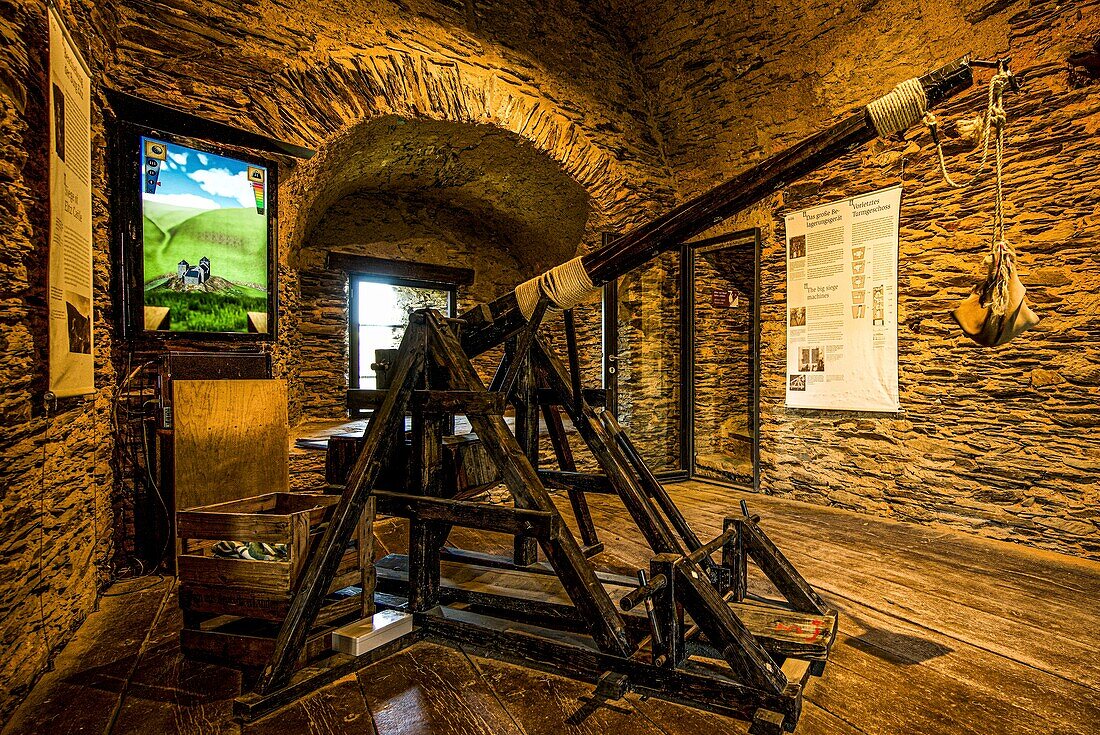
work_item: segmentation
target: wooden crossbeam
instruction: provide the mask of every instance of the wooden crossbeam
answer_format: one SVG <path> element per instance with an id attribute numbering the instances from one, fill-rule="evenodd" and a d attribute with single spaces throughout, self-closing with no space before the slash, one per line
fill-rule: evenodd
<path id="1" fill-rule="evenodd" d="M 511 534 L 529 535 L 539 539 L 550 540 L 557 531 L 560 517 L 548 512 L 450 499 L 376 490 L 374 494 L 380 512 L 390 515 L 418 520 L 444 522 L 462 527 Z"/>

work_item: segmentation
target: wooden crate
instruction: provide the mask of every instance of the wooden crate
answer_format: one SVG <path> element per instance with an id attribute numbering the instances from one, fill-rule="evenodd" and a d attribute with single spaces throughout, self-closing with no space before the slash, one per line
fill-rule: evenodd
<path id="1" fill-rule="evenodd" d="M 279 492 L 188 509 L 177 513 L 179 600 L 185 619 L 180 644 L 188 656 L 244 667 L 262 667 L 273 648 L 273 638 L 287 613 L 309 552 L 314 549 L 339 498 L 333 495 Z M 317 644 L 308 648 L 308 659 L 327 652 L 327 643 L 321 632 L 337 623 L 373 612 L 373 505 L 372 501 L 341 561 L 311 638 L 317 638 Z M 220 540 L 287 545 L 288 555 L 286 561 L 254 561 L 216 557 L 211 548 Z M 368 594 L 342 595 L 333 594 L 352 585 L 368 590 Z"/>

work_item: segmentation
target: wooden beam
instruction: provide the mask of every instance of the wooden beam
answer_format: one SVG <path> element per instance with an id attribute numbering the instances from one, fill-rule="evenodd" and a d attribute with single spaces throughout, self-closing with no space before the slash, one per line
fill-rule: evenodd
<path id="1" fill-rule="evenodd" d="M 607 671 L 627 674 L 634 692 L 650 695 L 750 721 L 757 710 L 763 708 L 788 715 L 793 725 L 801 711 L 801 686 L 788 687 L 778 694 L 761 690 L 724 676 L 714 676 L 713 668 L 697 667 L 690 660 L 681 668 L 658 668 L 637 657 L 625 658 L 595 650 L 579 635 L 563 632 L 551 632 L 537 627 L 441 606 L 423 615 L 420 623 L 429 635 L 453 641 L 489 657 L 594 682 Z"/>
<path id="2" fill-rule="evenodd" d="M 682 204 L 584 256 L 581 262 L 594 285 L 601 286 L 627 273 L 742 210 L 762 200 L 806 174 L 875 138 L 876 134 L 867 110 L 863 108 L 829 127 L 760 162 L 714 188 Z M 488 304 L 493 321 L 483 322 L 472 312 L 463 315 L 472 324 L 462 335 L 465 351 L 471 358 L 500 343 L 524 325 L 514 293 L 510 292 Z M 967 56 L 926 74 L 920 78 L 930 107 L 970 86 L 974 80 Z"/>
<path id="3" fill-rule="evenodd" d="M 606 475 L 581 472 L 546 470 L 539 469 L 538 472 L 539 476 L 547 485 L 568 490 L 573 489 L 586 493 L 601 494 L 615 494 L 615 490 Z"/>
<path id="4" fill-rule="evenodd" d="M 384 491 L 374 491 L 373 496 L 377 499 L 379 511 L 393 516 L 430 521 L 439 521 L 462 527 L 511 534 L 529 535 L 542 540 L 550 540 L 556 531 L 559 519 L 549 512 L 432 497 L 428 497 Z"/>
<path id="5" fill-rule="evenodd" d="M 425 334 L 423 318 L 413 315 L 405 332 L 394 370 L 394 379 L 385 401 L 371 417 L 366 432 L 364 444 L 318 546 L 307 562 L 287 616 L 279 630 L 272 659 L 259 676 L 255 689 L 259 694 L 267 694 L 285 686 L 291 677 L 303 647 L 308 630 L 312 627 L 341 559 L 366 508 L 367 499 L 394 438 L 403 434 L 404 415 L 411 393 L 421 380 L 424 366 Z"/>
<path id="6" fill-rule="evenodd" d="M 384 276 L 454 286 L 468 286 L 473 284 L 475 273 L 473 269 L 433 264 L 389 259 L 338 251 L 328 251 L 326 258 L 326 268 L 332 270 L 340 270 L 350 273 Z"/>
<path id="7" fill-rule="evenodd" d="M 494 414 L 503 415 L 505 407 L 503 397 L 499 394 L 482 391 L 422 390 L 413 391 L 412 404 L 415 410 L 419 409 L 431 414 Z"/>
<path id="8" fill-rule="evenodd" d="M 605 389 L 599 388 L 584 388 L 583 391 L 584 398 L 587 403 L 595 407 L 605 407 L 608 393 Z M 561 399 L 557 392 L 551 389 L 544 388 L 539 390 L 538 399 L 541 404 L 548 405 L 561 405 Z"/>
<path id="9" fill-rule="evenodd" d="M 744 532 L 747 553 L 796 610 L 806 612 L 829 613 L 830 608 L 753 520 L 747 519 L 739 526 Z"/>

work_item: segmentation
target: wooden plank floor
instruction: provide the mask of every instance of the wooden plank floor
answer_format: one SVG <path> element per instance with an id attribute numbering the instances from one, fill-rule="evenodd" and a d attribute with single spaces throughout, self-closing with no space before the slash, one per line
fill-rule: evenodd
<path id="1" fill-rule="evenodd" d="M 702 538 L 718 535 L 722 517 L 744 496 L 774 541 L 841 614 L 840 633 L 826 674 L 811 685 L 797 732 L 801 735 L 869 734 L 1081 735 L 1100 731 L 1100 644 L 1094 637 L 1100 593 L 1100 563 L 875 518 L 696 483 L 683 483 L 670 489 Z M 116 585 L 7 724 L 3 735 L 181 733 L 271 735 L 302 733 L 395 735 L 408 733 L 645 734 L 747 732 L 747 724 L 632 694 L 617 702 L 595 702 L 588 684 L 481 658 L 459 649 L 423 642 L 255 723 L 240 727 L 229 716 L 241 682 L 233 670 L 184 660 L 175 641 L 181 622 L 171 581 L 139 580 Z M 594 519 L 609 549 L 595 560 L 605 570 L 630 573 L 649 558 L 615 497 L 590 496 Z M 491 552 L 510 548 L 510 538 L 454 536 L 461 545 Z M 382 539 L 392 552 L 402 546 L 400 531 Z M 767 583 L 757 574 L 752 580 L 754 591 L 767 592 Z"/>

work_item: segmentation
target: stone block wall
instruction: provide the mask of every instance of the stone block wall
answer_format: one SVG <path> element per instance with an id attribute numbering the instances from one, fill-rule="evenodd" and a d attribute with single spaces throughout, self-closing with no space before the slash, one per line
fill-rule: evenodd
<path id="1" fill-rule="evenodd" d="M 1086 2 L 882 2 L 814 5 L 776 0 L 734 4 L 629 3 L 627 17 L 646 18 L 631 29 L 637 63 L 648 83 L 680 198 L 694 195 L 887 91 L 896 83 L 970 52 L 980 57 L 1009 56 L 1026 80 L 1024 94 L 1008 96 L 1009 136 L 1005 162 L 1007 238 L 1018 250 L 1020 274 L 1042 322 L 1035 330 L 996 350 L 977 348 L 962 336 L 948 314 L 978 279 L 989 236 L 993 202 L 989 181 L 968 192 L 950 191 L 940 180 L 928 134 L 918 126 L 899 139 L 878 141 L 856 150 L 724 226 L 728 230 L 759 225 L 765 234 L 762 261 L 762 491 L 915 522 L 940 524 L 978 534 L 1096 558 L 1100 557 L 1100 417 L 1100 310 L 1100 197 L 1096 196 L 1100 165 L 1100 83 L 1087 61 L 1100 38 L 1100 3 Z M 782 214 L 901 182 L 904 187 L 901 232 L 899 348 L 902 414 L 891 415 L 786 410 L 784 406 L 785 296 Z M 941 110 L 941 121 L 973 116 L 982 108 L 988 74 L 980 75 L 979 85 Z M 948 163 L 966 179 L 969 159 L 956 150 Z"/>
<path id="2" fill-rule="evenodd" d="M 583 3 L 534 3 L 520 8 L 504 2 L 457 4 L 430 1 L 338 0 L 335 4 L 304 1 L 236 5 L 215 0 L 132 2 L 61 0 L 65 14 L 96 74 L 95 82 L 229 124 L 318 148 L 313 162 L 285 161 L 280 184 L 280 339 L 272 347 L 278 376 L 290 380 L 292 416 L 299 417 L 307 391 L 302 376 L 317 355 L 302 351 L 299 326 L 319 303 L 302 304 L 299 254 L 303 243 L 328 207 L 363 186 L 363 180 L 343 177 L 343 156 L 362 124 L 384 115 L 490 126 L 509 132 L 576 181 L 593 209 L 578 231 L 572 224 L 573 250 L 595 241 L 597 229 L 638 222 L 670 196 L 646 101 L 620 36 L 609 24 L 606 6 Z M 0 399 L 5 480 L 0 495 L 0 643 L 10 654 L 0 666 L 0 721 L 92 607 L 112 553 L 111 538 L 132 543 L 132 501 L 111 471 L 110 404 L 126 359 L 124 346 L 112 344 L 113 307 L 104 151 L 103 100 L 97 99 L 94 126 L 97 396 L 83 403 L 63 400 L 46 420 L 41 404 L 45 385 L 45 112 L 45 2 L 0 0 L 0 232 L 5 242 L 0 254 L 4 391 Z M 537 262 L 511 253 L 527 269 Z"/>
<path id="3" fill-rule="evenodd" d="M 46 308 L 47 250 L 49 216 L 45 194 L 48 189 L 47 42 L 46 2 L 0 1 L 0 243 L 0 460 L 0 651 L 0 723 L 4 722 L 17 701 L 94 606 L 100 587 L 107 582 L 112 545 L 114 478 L 111 464 L 110 407 L 115 378 L 113 331 L 111 326 L 109 244 L 105 226 L 108 196 L 98 156 L 93 181 L 94 261 L 99 265 L 94 284 L 96 304 L 94 320 L 96 394 L 84 399 L 62 399 L 45 406 L 48 354 Z M 87 61 L 97 72 L 113 48 L 113 3 L 64 2 L 63 15 Z M 94 108 L 92 147 L 101 152 L 105 142 L 102 114 Z"/>

